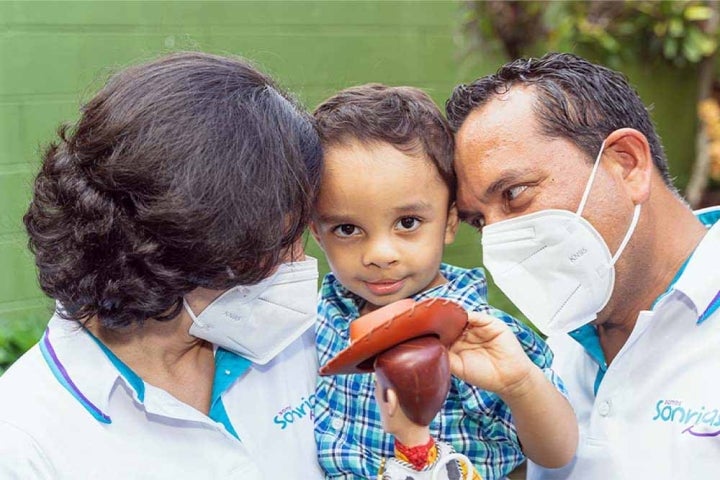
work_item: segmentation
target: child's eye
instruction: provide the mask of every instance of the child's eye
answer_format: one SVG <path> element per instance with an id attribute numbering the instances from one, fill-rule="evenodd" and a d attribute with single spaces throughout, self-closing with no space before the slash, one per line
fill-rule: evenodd
<path id="1" fill-rule="evenodd" d="M 333 233 L 340 237 L 348 237 L 359 234 L 359 228 L 354 225 L 350 224 L 343 224 L 337 226 L 333 228 Z"/>
<path id="2" fill-rule="evenodd" d="M 404 217 L 399 220 L 397 224 L 400 229 L 406 231 L 411 231 L 415 230 L 420 227 L 421 222 L 418 218 L 414 217 Z"/>

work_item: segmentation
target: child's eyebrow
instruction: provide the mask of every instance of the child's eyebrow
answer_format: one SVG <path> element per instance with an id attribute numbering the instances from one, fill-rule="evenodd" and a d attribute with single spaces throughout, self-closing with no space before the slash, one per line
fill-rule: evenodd
<path id="1" fill-rule="evenodd" d="M 335 214 L 328 214 L 330 215 L 324 214 L 326 215 L 318 215 L 316 219 L 316 223 L 329 224 L 346 224 L 353 223 L 353 219 L 349 215 Z"/>
<path id="2" fill-rule="evenodd" d="M 427 212 L 432 210 L 433 208 L 431 203 L 424 201 L 421 201 L 392 208 L 396 215 L 407 215 Z M 334 225 L 349 224 L 353 224 L 357 222 L 351 215 L 347 215 L 340 213 L 342 214 L 325 214 L 317 215 L 315 222 L 322 224 L 330 224 Z"/>
<path id="3" fill-rule="evenodd" d="M 407 214 L 428 211 L 433 209 L 433 206 L 429 202 L 421 201 L 415 203 L 404 205 L 394 208 L 394 211 L 400 214 Z"/>

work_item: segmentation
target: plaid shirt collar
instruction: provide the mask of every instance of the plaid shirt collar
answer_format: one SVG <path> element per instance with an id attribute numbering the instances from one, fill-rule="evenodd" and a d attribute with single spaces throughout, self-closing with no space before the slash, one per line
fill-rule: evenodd
<path id="1" fill-rule="evenodd" d="M 323 315 L 332 314 L 334 327 L 341 332 L 345 332 L 346 340 L 349 336 L 349 323 L 360 316 L 360 310 L 366 301 L 345 287 L 337 280 L 333 273 L 328 273 L 323 280 L 321 288 L 321 297 L 327 302 L 319 313 Z M 417 301 L 427 298 L 456 298 L 459 290 L 465 291 L 469 287 L 473 287 L 479 297 L 474 297 L 473 301 L 479 298 L 485 298 L 487 293 L 487 286 L 483 268 L 467 269 L 442 263 L 440 267 L 440 272 L 447 281 L 433 288 L 417 293 L 411 297 Z"/>

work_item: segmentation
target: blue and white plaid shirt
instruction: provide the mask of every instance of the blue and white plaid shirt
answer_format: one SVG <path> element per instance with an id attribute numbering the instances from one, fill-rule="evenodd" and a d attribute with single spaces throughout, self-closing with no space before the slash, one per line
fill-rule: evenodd
<path id="1" fill-rule="evenodd" d="M 393 456 L 393 437 L 383 431 L 380 414 L 374 396 L 374 375 L 355 374 L 326 377 L 320 377 L 316 390 L 315 419 L 315 432 L 319 461 L 329 479 L 375 478 L 383 458 Z M 502 479 L 524 460 L 509 408 L 496 394 L 474 387 L 453 377 L 446 402 L 430 426 L 431 436 L 451 444 L 457 451 L 469 457 L 484 480 Z M 564 394 L 565 390 L 560 380 L 549 367 L 552 362 L 552 354 L 543 340 L 521 322 L 487 304 L 487 286 L 483 269 L 470 270 L 443 264 L 439 270 L 449 282 L 413 296 L 415 300 L 438 297 L 453 299 L 467 310 L 489 313 L 505 321 L 514 332 L 528 355 Z M 349 323 L 358 318 L 362 300 L 350 292 L 330 273 L 325 277 L 321 288 L 316 335 L 319 359 L 321 366 L 349 345 Z"/>

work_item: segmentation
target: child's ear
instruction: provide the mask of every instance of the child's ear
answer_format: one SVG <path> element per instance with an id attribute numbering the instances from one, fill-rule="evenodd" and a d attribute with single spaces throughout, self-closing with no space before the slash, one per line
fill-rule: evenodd
<path id="1" fill-rule="evenodd" d="M 309 223 L 309 229 L 315 241 L 320 248 L 324 251 L 324 248 L 321 242 L 320 235 L 318 229 L 318 228 L 315 222 L 311 220 Z"/>
<path id="2" fill-rule="evenodd" d="M 446 224 L 444 240 L 445 245 L 451 244 L 454 240 L 456 235 L 459 223 L 459 219 L 458 214 L 457 207 L 454 202 L 450 207 L 448 211 L 448 215 Z"/>

